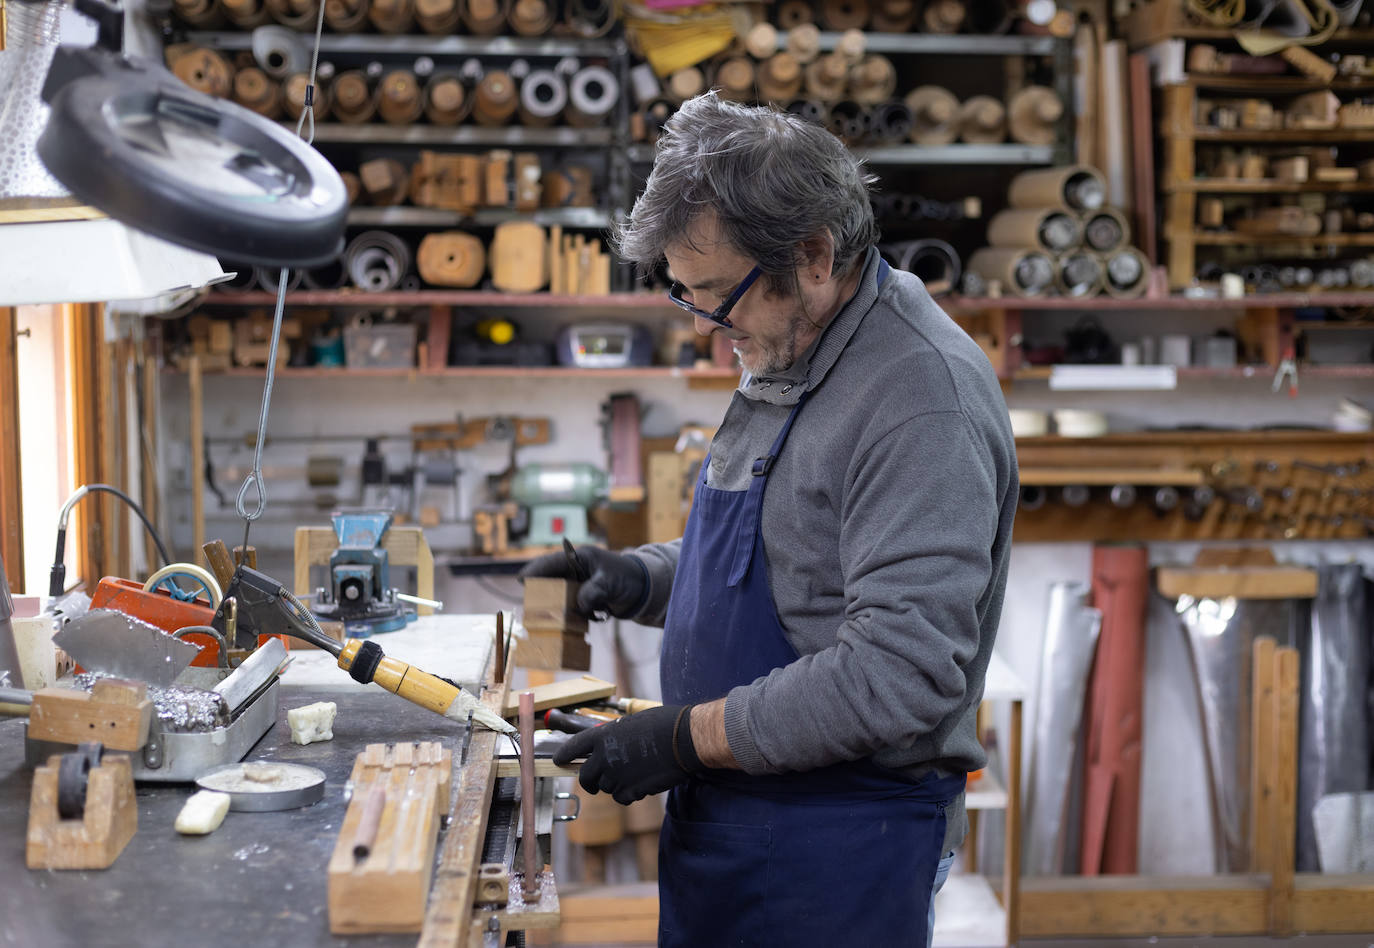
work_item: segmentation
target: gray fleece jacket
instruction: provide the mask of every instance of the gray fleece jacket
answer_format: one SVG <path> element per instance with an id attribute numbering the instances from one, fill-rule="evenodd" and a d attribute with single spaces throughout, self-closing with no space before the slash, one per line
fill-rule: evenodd
<path id="1" fill-rule="evenodd" d="M 986 762 L 975 732 L 975 718 L 1002 608 L 1018 489 L 1015 447 L 999 383 L 985 354 L 935 303 L 915 275 L 892 270 L 879 290 L 876 280 L 878 254 L 871 249 L 858 290 L 812 347 L 786 372 L 742 380 L 712 443 L 708 484 L 724 490 L 746 490 L 753 460 L 766 453 L 801 394 L 811 391 L 768 479 L 761 520 L 770 587 L 782 627 L 800 659 L 726 695 L 725 724 L 730 748 L 746 773 L 801 771 L 865 757 L 916 777 L 932 769 L 945 774 L 977 769 Z M 637 622 L 663 625 L 681 541 L 635 549 L 650 578 L 649 596 Z M 948 814 L 947 847 L 958 845 L 967 829 L 961 800 Z"/>

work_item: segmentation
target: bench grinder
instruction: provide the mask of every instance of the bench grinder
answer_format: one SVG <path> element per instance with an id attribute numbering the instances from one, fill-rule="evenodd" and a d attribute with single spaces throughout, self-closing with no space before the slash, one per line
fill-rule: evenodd
<path id="1" fill-rule="evenodd" d="M 565 537 L 575 545 L 590 542 L 587 511 L 608 496 L 608 478 L 604 472 L 589 463 L 541 463 L 528 465 L 518 470 L 510 482 L 509 493 L 512 500 L 528 509 L 529 530 L 523 542 L 528 546 L 557 546 Z"/>

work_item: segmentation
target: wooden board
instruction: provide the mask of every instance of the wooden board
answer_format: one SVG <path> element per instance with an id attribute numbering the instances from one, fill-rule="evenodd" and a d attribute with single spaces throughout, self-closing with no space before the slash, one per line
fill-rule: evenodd
<path id="1" fill-rule="evenodd" d="M 1147 468 L 1075 467 L 1054 468 L 1050 467 L 1020 468 L 1018 481 L 1024 486 L 1075 485 L 1096 486 L 1108 486 L 1122 484 L 1139 486 L 1152 485 L 1195 486 L 1206 483 L 1204 472 L 1195 468 L 1173 468 L 1169 467 Z"/>
<path id="2" fill-rule="evenodd" d="M 539 712 L 554 708 L 586 703 L 610 697 L 615 691 L 615 685 L 590 675 L 539 685 L 531 689 L 534 693 L 534 711 Z M 509 718 L 518 713 L 518 695 L 512 695 L 506 702 L 502 715 Z"/>
<path id="3" fill-rule="evenodd" d="M 590 667 L 590 645 L 584 635 L 579 633 L 527 630 L 527 636 L 515 639 L 516 644 L 514 661 L 516 665 L 529 669 L 587 671 Z"/>
<path id="4" fill-rule="evenodd" d="M 1253 644 L 1253 672 L 1251 694 L 1252 728 L 1251 785 L 1250 790 L 1251 826 L 1250 867 L 1253 872 L 1268 873 L 1273 869 L 1275 824 L 1273 808 L 1277 775 L 1274 771 L 1275 757 L 1269 752 L 1273 746 L 1274 654 L 1276 643 L 1272 636 L 1259 636 Z"/>
<path id="5" fill-rule="evenodd" d="M 417 597 L 434 599 L 434 557 L 420 527 L 392 526 L 383 538 L 382 547 L 388 552 L 391 565 L 417 566 Z M 310 567 L 327 564 L 338 544 L 337 536 L 331 527 L 298 527 L 295 532 L 294 549 L 294 586 L 297 595 L 310 595 L 313 591 L 310 587 Z M 427 606 L 417 606 L 418 615 L 433 615 L 433 609 Z"/>
<path id="6" fill-rule="evenodd" d="M 1051 937 L 1112 938 L 1116 937 L 1214 934 L 1219 935 L 1261 934 L 1267 930 L 1267 876 L 1189 876 L 1167 877 L 1135 876 L 1102 876 L 1094 878 L 1071 877 L 1026 878 L 1021 885 L 1020 936 L 1024 938 Z"/>
<path id="7" fill-rule="evenodd" d="M 535 778 L 577 777 L 581 766 L 567 767 L 561 767 L 548 758 L 536 758 L 535 767 Z M 520 763 L 517 757 L 503 757 L 498 760 L 496 774 L 498 779 L 508 777 L 518 778 L 520 774 Z"/>
<path id="8" fill-rule="evenodd" d="M 656 882 L 641 882 L 625 885 L 599 886 L 565 894 L 561 901 L 561 920 L 557 930 L 547 935 L 540 933 L 530 940 L 532 944 L 555 945 L 599 945 L 633 943 L 653 943 L 657 941 L 659 908 Z"/>
<path id="9" fill-rule="evenodd" d="M 128 681 L 122 685 L 110 682 L 98 694 L 63 688 L 45 688 L 35 693 L 29 717 L 29 736 L 34 739 L 74 745 L 87 741 L 99 741 L 112 750 L 133 751 L 141 749 L 147 741 L 153 713 L 153 704 L 146 696 L 146 686 Z"/>
<path id="10" fill-rule="evenodd" d="M 16 331 L 17 308 L 0 306 L 0 565 L 0 570 L 7 576 L 11 592 L 23 593 L 24 560 L 23 551 L 19 413 L 18 359 Z"/>
<path id="11" fill-rule="evenodd" d="M 433 868 L 439 821 L 448 803 L 453 753 L 435 741 L 418 744 L 370 745 L 357 757 L 350 779 L 353 794 L 328 866 L 328 905 L 331 932 L 348 934 L 419 931 L 422 927 Z M 377 786 L 383 787 L 385 794 L 379 825 L 366 857 L 356 858 L 354 848 L 369 800 Z"/>
<path id="12" fill-rule="evenodd" d="M 1269 922 L 1270 933 L 1286 937 L 1293 932 L 1294 875 L 1297 815 L 1298 730 L 1299 706 L 1299 654 L 1295 648 L 1283 647 L 1274 650 L 1273 747 L 1275 781 L 1274 802 L 1273 852 Z"/>
<path id="13" fill-rule="evenodd" d="M 577 599 L 580 583 L 561 578 L 531 577 L 524 581 L 523 622 L 526 629 L 532 632 L 550 633 L 555 632 L 585 634 L 588 628 L 587 618 L 578 612 Z"/>
<path id="14" fill-rule="evenodd" d="M 1346 875 L 1299 874 L 1294 878 L 1292 930 L 1310 933 L 1321 932 L 1367 933 L 1374 930 L 1374 874 Z"/>
<path id="15" fill-rule="evenodd" d="M 69 221 L 101 220 L 107 217 L 103 212 L 83 204 L 73 198 L 8 198 L 0 201 L 0 225 L 10 224 Z"/>
<path id="16" fill-rule="evenodd" d="M 1177 598 L 1184 595 L 1200 598 L 1282 599 L 1293 598 L 1314 598 L 1317 591 L 1317 572 L 1311 569 L 1296 567 L 1244 567 L 1225 569 L 1209 569 L 1162 567 L 1157 570 L 1157 586 L 1160 593 L 1168 598 Z"/>

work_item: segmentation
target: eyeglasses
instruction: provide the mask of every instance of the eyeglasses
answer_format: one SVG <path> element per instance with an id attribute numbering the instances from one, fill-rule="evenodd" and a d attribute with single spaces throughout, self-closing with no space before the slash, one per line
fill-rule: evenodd
<path id="1" fill-rule="evenodd" d="M 675 281 L 668 291 L 668 298 L 677 306 L 694 316 L 708 320 L 726 328 L 734 328 L 727 317 L 729 313 L 763 271 L 756 265 L 717 308 L 711 312 L 700 309 L 683 297 L 687 289 L 682 283 Z"/>

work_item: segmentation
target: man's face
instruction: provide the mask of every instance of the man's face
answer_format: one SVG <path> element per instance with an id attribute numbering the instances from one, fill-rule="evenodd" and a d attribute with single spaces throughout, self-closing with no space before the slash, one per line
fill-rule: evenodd
<path id="1" fill-rule="evenodd" d="M 727 329 L 700 317 L 694 319 L 696 330 L 703 336 L 718 332 L 729 338 L 743 366 L 751 375 L 761 376 L 782 371 L 791 366 L 819 334 L 819 329 L 805 317 L 800 302 L 795 296 L 775 293 L 770 288 L 766 274 L 754 282 L 732 308 L 728 317 L 734 328 Z M 693 223 L 691 236 L 695 249 L 685 243 L 672 245 L 665 250 L 665 256 L 675 278 L 686 287 L 686 297 L 699 309 L 713 311 L 729 296 L 755 265 L 755 261 L 741 255 L 721 241 L 715 215 L 703 215 Z"/>

